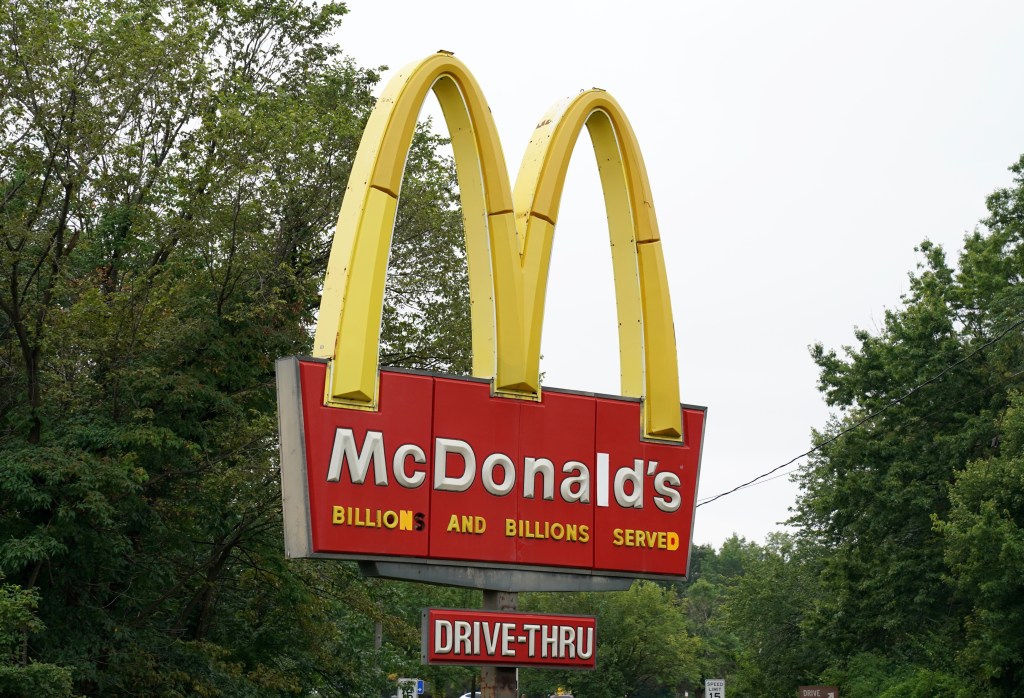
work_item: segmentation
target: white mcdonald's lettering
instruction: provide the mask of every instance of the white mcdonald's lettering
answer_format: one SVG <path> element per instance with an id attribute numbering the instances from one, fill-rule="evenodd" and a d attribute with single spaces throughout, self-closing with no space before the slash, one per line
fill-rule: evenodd
<path id="1" fill-rule="evenodd" d="M 328 470 L 327 481 L 336 482 L 340 480 L 343 462 L 347 462 L 350 480 L 355 484 L 362 484 L 365 480 L 371 459 L 373 463 L 375 485 L 388 485 L 384 454 L 383 433 L 376 431 L 368 431 L 362 447 L 357 454 L 354 435 L 351 428 L 337 428 Z M 408 473 L 404 467 L 410 455 L 416 464 L 426 464 L 426 456 L 422 449 L 413 444 L 406 444 L 396 449 L 393 460 L 393 470 L 396 481 L 405 488 L 416 488 L 425 481 L 425 472 Z"/>
<path id="2" fill-rule="evenodd" d="M 645 478 L 653 477 L 654 505 L 663 512 L 676 512 L 681 506 L 681 478 L 674 472 L 658 472 L 659 462 L 634 459 L 632 466 L 621 466 L 610 477 L 609 454 L 598 452 L 596 456 L 596 506 L 609 506 L 609 484 L 617 506 L 626 509 L 644 509 Z M 351 484 L 364 484 L 372 466 L 375 486 L 389 486 L 384 433 L 377 431 L 367 431 L 361 447 L 357 443 L 353 429 L 337 427 L 326 479 L 330 482 L 339 482 L 346 466 Z M 465 492 L 475 483 L 478 473 L 477 456 L 471 444 L 461 439 L 435 437 L 432 486 L 436 491 Z M 397 484 L 408 489 L 418 488 L 426 482 L 427 460 L 424 449 L 415 444 L 402 444 L 394 451 L 391 471 Z M 510 457 L 502 453 L 492 453 L 483 460 L 479 473 L 484 490 L 495 496 L 506 496 L 514 490 L 518 476 L 516 466 Z M 537 479 L 541 481 L 541 499 L 554 501 L 556 466 L 550 459 L 530 456 L 523 459 L 522 496 L 527 499 L 537 498 Z M 581 460 L 568 460 L 560 466 L 564 477 L 558 490 L 561 500 L 568 503 L 591 504 L 591 469 Z M 422 467 L 410 470 L 413 465 Z"/>

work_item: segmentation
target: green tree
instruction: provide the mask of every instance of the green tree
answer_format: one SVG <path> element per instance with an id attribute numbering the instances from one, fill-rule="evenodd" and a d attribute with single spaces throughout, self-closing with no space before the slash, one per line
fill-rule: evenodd
<path id="1" fill-rule="evenodd" d="M 692 554 L 691 573 L 688 582 L 677 587 L 683 597 L 687 614 L 688 631 L 699 639 L 700 673 L 702 678 L 727 678 L 731 683 L 740 667 L 738 661 L 743 644 L 742 632 L 738 634 L 728 618 L 728 601 L 747 576 L 755 570 L 766 554 L 762 547 L 734 534 L 717 551 L 709 546 L 696 546 Z M 691 693 L 695 694 L 697 686 L 687 686 Z"/>
<path id="2" fill-rule="evenodd" d="M 683 685 L 695 686 L 699 677 L 698 660 L 698 640 L 687 631 L 684 604 L 675 591 L 647 581 L 636 581 L 626 592 L 603 592 L 543 594 L 524 595 L 524 609 L 535 611 L 596 616 L 599 630 L 597 637 L 597 669 L 585 672 L 544 669 L 520 672 L 520 690 L 531 695 L 550 695 L 559 687 L 564 687 L 575 695 L 592 697 L 651 696 L 672 692 Z"/>
<path id="3" fill-rule="evenodd" d="M 815 635 L 812 620 L 820 605 L 820 561 L 815 551 L 790 535 L 778 533 L 771 535 L 759 555 L 747 557 L 743 574 L 729 587 L 724 604 L 722 623 L 738 646 L 732 684 L 740 694 L 782 697 L 792 695 L 798 685 L 815 683 L 822 668 L 822 639 Z"/>
<path id="4" fill-rule="evenodd" d="M 29 635 L 21 666 L 57 664 L 70 670 L 76 691 L 90 695 L 371 695 L 388 685 L 388 667 L 407 665 L 412 627 L 404 611 L 380 602 L 394 590 L 386 583 L 363 580 L 351 564 L 283 560 L 277 465 L 273 364 L 278 356 L 307 353 L 334 222 L 352 159 L 372 103 L 376 73 L 358 68 L 328 39 L 346 11 L 340 3 L 313 4 L 271 0 L 19 0 L 0 6 L 0 386 L 0 572 L 38 603 L 39 631 Z M 451 165 L 436 155 L 437 138 L 421 130 L 409 156 L 399 212 L 384 360 L 459 371 L 468 361 L 467 340 L 434 329 L 469 316 L 458 261 L 464 257 Z M 372 632 L 379 621 L 386 628 L 384 645 L 376 649 Z"/>
<path id="5" fill-rule="evenodd" d="M 845 357 L 816 345 L 812 353 L 821 370 L 820 390 L 840 413 L 815 440 L 820 447 L 800 476 L 803 492 L 795 522 L 802 538 L 821 550 L 819 610 L 807 617 L 806 628 L 830 654 L 822 659 L 826 675 L 854 679 L 860 665 L 883 668 L 893 680 L 855 695 L 877 695 L 877 690 L 926 692 L 954 684 L 1011 695 L 1020 690 L 1021 646 L 1001 642 L 996 615 L 1013 613 L 1013 605 L 1003 606 L 1024 570 L 1014 552 L 1013 526 L 1020 521 L 1020 481 L 1012 476 L 1019 463 L 1002 445 L 1015 417 L 1010 398 L 1021 390 L 1024 345 L 1020 331 L 1024 301 L 1019 282 L 1024 269 L 1024 159 L 1013 166 L 1014 185 L 989 197 L 989 217 L 967 238 L 956 269 L 947 263 L 942 249 L 926 241 L 919 247 L 924 259 L 901 306 L 886 312 L 883 329 L 876 334 L 857 330 L 858 348 L 845 347 Z M 983 494 L 983 488 L 999 488 L 1000 495 Z"/>
<path id="6" fill-rule="evenodd" d="M 67 668 L 41 662 L 30 661 L 27 655 L 29 634 L 40 632 L 43 628 L 36 614 L 38 599 L 37 594 L 12 584 L 2 584 L 3 579 L 0 575 L 0 695 L 29 698 L 37 696 L 69 697 L 73 696 L 71 674 Z"/>
<path id="7" fill-rule="evenodd" d="M 1024 620 L 1024 454 L 1024 397 L 1018 392 L 1000 424 L 1000 453 L 997 457 L 972 462 L 958 474 L 951 492 L 953 505 L 947 521 L 937 521 L 937 528 L 944 536 L 946 544 L 945 557 L 958 592 L 968 609 L 965 625 L 966 641 L 958 662 L 974 679 L 1006 696 L 1024 696 L 1024 637 L 1020 631 Z"/>
<path id="8" fill-rule="evenodd" d="M 932 514 L 944 515 L 948 507 L 948 482 L 969 459 L 985 454 L 992 437 L 990 394 L 977 388 L 986 381 L 977 364 L 963 364 L 886 410 L 891 401 L 968 356 L 971 346 L 957 332 L 957 318 L 950 291 L 952 274 L 939 248 L 924 244 L 927 265 L 923 273 L 911 279 L 912 292 L 903 309 L 886 313 L 885 327 L 878 337 L 859 330 L 860 350 L 848 349 L 848 361 L 818 347 L 813 352 L 822 370 L 821 387 L 831 405 L 845 408 L 848 413 L 816 438 L 822 446 L 801 478 L 804 491 L 795 521 L 809 537 L 831 550 L 824 572 L 832 591 L 828 612 L 822 614 L 822 636 L 839 656 L 895 648 L 912 655 L 919 652 L 921 634 L 951 635 L 956 623 L 942 559 L 942 542 L 930 524 Z M 840 431 L 863 420 L 863 425 L 835 441 L 831 438 Z"/>

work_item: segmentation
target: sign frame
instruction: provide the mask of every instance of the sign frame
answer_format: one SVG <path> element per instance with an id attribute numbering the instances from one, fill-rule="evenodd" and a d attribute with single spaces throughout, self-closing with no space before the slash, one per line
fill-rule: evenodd
<path id="1" fill-rule="evenodd" d="M 383 553 L 373 554 L 316 552 L 313 547 L 306 444 L 303 426 L 304 419 L 299 372 L 300 362 L 326 363 L 323 359 L 288 357 L 277 361 L 278 401 L 280 425 L 281 476 L 286 557 L 292 558 L 315 558 L 356 560 L 365 575 L 502 591 L 611 591 L 628 589 L 633 579 L 676 581 L 686 579 L 692 559 L 692 531 L 696 507 L 692 507 L 686 555 L 687 570 L 682 575 L 519 564 L 508 562 L 464 561 L 426 557 L 406 557 Z M 545 388 L 548 393 L 599 397 L 616 401 L 637 402 L 626 398 L 576 391 Z M 405 369 L 386 369 L 397 374 L 449 378 L 446 374 Z M 698 451 L 695 483 L 699 478 L 701 455 Z M 681 409 L 704 411 L 703 407 L 683 405 Z M 458 378 L 485 384 L 481 379 Z M 704 446 L 701 433 L 699 450 Z"/>

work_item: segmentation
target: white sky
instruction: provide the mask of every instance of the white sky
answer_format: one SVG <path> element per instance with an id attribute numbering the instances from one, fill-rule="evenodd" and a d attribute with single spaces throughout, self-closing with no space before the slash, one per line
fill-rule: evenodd
<path id="1" fill-rule="evenodd" d="M 533 127 L 551 103 L 591 86 L 606 88 L 625 109 L 644 151 L 671 280 L 683 402 L 709 406 L 698 499 L 718 494 L 808 450 L 811 430 L 827 420 L 808 346 L 819 341 L 832 348 L 852 343 L 854 326 L 875 330 L 908 287 L 907 275 L 919 260 L 913 249 L 925 237 L 942 244 L 954 258 L 964 237 L 985 214 L 984 197 L 1011 181 L 1006 169 L 1024 150 L 1024 2 L 829 2 L 811 1 L 610 1 L 347 0 L 349 11 L 337 39 L 360 66 L 397 68 L 441 49 L 453 51 L 474 73 L 491 105 L 513 181 Z M 589 144 L 584 136 L 569 169 L 550 273 L 542 368 L 549 386 L 619 393 L 614 303 L 603 201 Z M 718 545 L 733 532 L 759 542 L 789 516 L 798 488 L 784 476 L 698 508 L 693 542 Z"/>

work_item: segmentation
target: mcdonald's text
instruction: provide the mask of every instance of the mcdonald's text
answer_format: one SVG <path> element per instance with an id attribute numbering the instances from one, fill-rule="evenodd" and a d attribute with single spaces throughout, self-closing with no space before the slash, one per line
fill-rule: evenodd
<path id="1" fill-rule="evenodd" d="M 506 453 L 492 453 L 480 462 L 471 444 L 461 439 L 434 437 L 432 488 L 439 491 L 464 492 L 471 488 L 479 472 L 484 491 L 496 497 L 508 496 L 517 484 L 518 472 L 522 473 L 522 497 L 526 499 L 540 498 L 549 501 L 555 498 L 555 463 L 548 458 L 526 456 L 520 469 Z M 389 487 L 387 451 L 383 432 L 370 430 L 360 445 L 350 427 L 340 427 L 336 430 L 326 479 L 330 482 L 340 482 L 343 470 L 352 484 L 364 484 L 372 463 L 374 486 Z M 620 508 L 644 508 L 644 477 L 653 477 L 654 505 L 666 513 L 678 510 L 681 503 L 680 478 L 675 472 L 658 472 L 658 462 L 635 458 L 631 466 L 616 467 L 612 484 L 614 501 Z M 413 489 L 423 486 L 427 479 L 425 450 L 417 444 L 403 444 L 394 449 L 390 459 L 395 482 L 402 487 Z M 591 472 L 595 469 L 575 458 L 562 464 L 560 470 L 566 476 L 558 489 L 558 496 L 566 503 L 589 504 L 591 499 Z M 609 453 L 597 452 L 596 457 L 596 506 L 609 506 Z"/>

